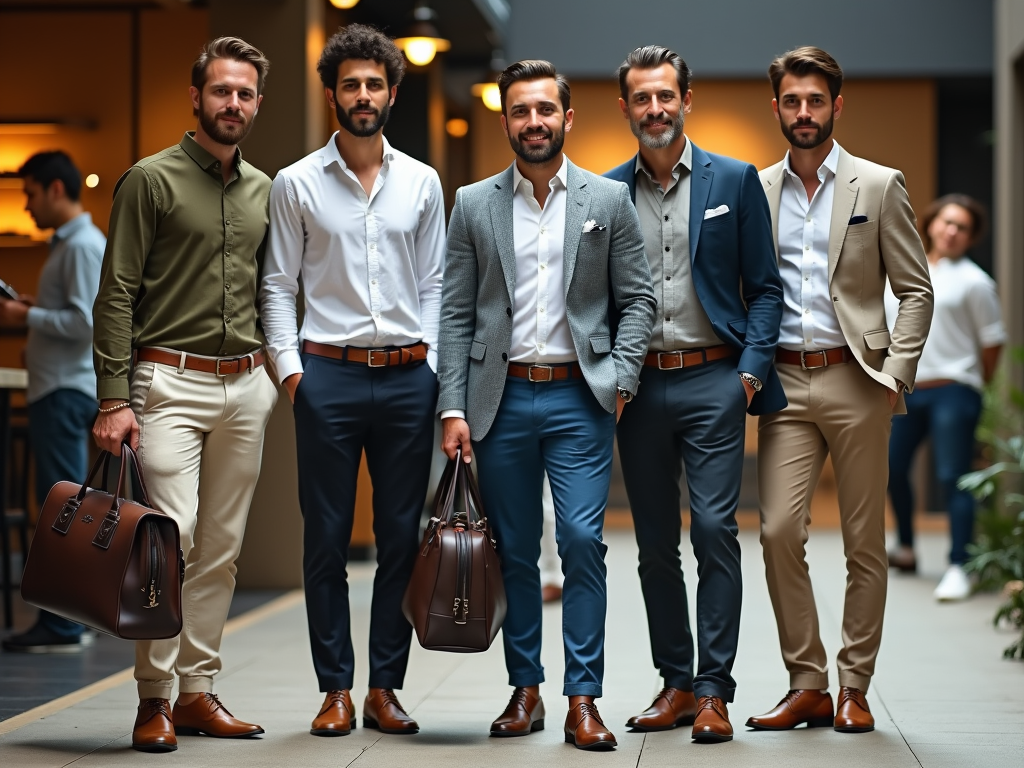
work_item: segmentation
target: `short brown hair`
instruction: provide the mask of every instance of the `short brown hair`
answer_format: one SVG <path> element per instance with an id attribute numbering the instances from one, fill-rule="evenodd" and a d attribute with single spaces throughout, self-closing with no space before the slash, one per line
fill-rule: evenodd
<path id="1" fill-rule="evenodd" d="M 497 84 L 499 88 L 502 113 L 507 116 L 506 107 L 506 97 L 509 87 L 516 82 L 544 79 L 554 79 L 557 86 L 560 100 L 563 110 L 567 112 L 570 108 L 570 86 L 568 80 L 557 72 L 553 64 L 544 60 L 521 60 L 506 67 L 497 77 Z"/>
<path id="2" fill-rule="evenodd" d="M 967 211 L 972 219 L 970 246 L 977 244 L 987 232 L 988 226 L 988 213 L 984 205 L 975 199 L 967 195 L 954 193 L 945 195 L 932 202 L 926 210 L 921 220 L 921 232 L 923 242 L 926 252 L 931 250 L 932 244 L 928 231 L 932 223 L 938 216 L 942 209 L 949 205 L 955 205 Z"/>
<path id="3" fill-rule="evenodd" d="M 210 63 L 216 59 L 228 59 L 251 64 L 257 71 L 257 95 L 262 94 L 266 77 L 270 67 L 270 62 L 261 51 L 245 41 L 236 37 L 220 37 L 206 43 L 192 67 L 191 84 L 201 92 L 205 84 L 206 78 L 206 71 Z"/>
<path id="4" fill-rule="evenodd" d="M 316 67 L 322 83 L 333 92 L 336 90 L 339 67 L 343 61 L 354 59 L 371 60 L 385 67 L 388 88 L 399 85 L 405 74 L 405 63 L 402 53 L 391 38 L 372 26 L 353 23 L 341 28 L 328 40 Z"/>
<path id="5" fill-rule="evenodd" d="M 804 46 L 785 53 L 775 59 L 767 70 L 777 100 L 781 81 L 786 74 L 802 77 L 817 73 L 825 78 L 833 102 L 839 96 L 843 81 L 843 70 L 835 59 L 822 49 L 811 46 Z"/>
<path id="6" fill-rule="evenodd" d="M 628 94 L 626 80 L 628 74 L 631 69 L 655 69 L 666 63 L 671 64 L 676 73 L 677 80 L 680 88 L 680 95 L 684 97 L 689 90 L 692 75 L 691 71 L 683 59 L 676 53 L 664 47 L 655 45 L 648 45 L 636 49 L 629 54 L 617 70 L 621 96 L 624 101 L 628 101 Z"/>

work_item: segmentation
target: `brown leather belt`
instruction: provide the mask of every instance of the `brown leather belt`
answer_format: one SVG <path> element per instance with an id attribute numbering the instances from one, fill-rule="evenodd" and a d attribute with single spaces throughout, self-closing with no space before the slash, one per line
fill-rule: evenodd
<path id="1" fill-rule="evenodd" d="M 355 363 L 364 364 L 372 368 L 407 365 L 416 362 L 426 361 L 427 357 L 427 345 L 421 342 L 407 346 L 387 349 L 381 348 L 370 349 L 349 346 L 345 347 L 308 341 L 303 341 L 302 348 L 303 352 L 333 359 Z"/>
<path id="2" fill-rule="evenodd" d="M 776 354 L 776 362 L 791 365 L 797 365 L 806 370 L 812 370 L 847 363 L 855 359 L 852 350 L 847 346 L 815 351 L 797 351 L 778 348 Z"/>
<path id="3" fill-rule="evenodd" d="M 570 378 L 583 378 L 582 370 L 578 363 L 550 364 L 537 364 L 509 363 L 507 372 L 508 376 L 525 379 L 536 383 L 566 380 Z"/>
<path id="4" fill-rule="evenodd" d="M 667 370 L 677 369 L 695 366 L 730 357 L 734 355 L 732 348 L 727 345 L 719 345 L 711 347 L 698 349 L 669 352 L 651 352 L 646 355 L 643 366 Z"/>
<path id="5" fill-rule="evenodd" d="M 247 372 L 251 373 L 266 362 L 263 350 L 239 357 L 225 357 L 221 358 L 195 355 L 152 347 L 137 349 L 133 354 L 133 362 L 150 362 L 174 367 L 180 370 L 185 369 L 224 376 Z"/>

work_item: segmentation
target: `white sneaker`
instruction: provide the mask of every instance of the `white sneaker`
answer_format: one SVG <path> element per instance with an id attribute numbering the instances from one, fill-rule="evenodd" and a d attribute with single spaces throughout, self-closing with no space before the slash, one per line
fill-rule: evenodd
<path id="1" fill-rule="evenodd" d="M 950 565 L 934 592 L 934 597 L 941 602 L 966 600 L 971 594 L 972 588 L 970 580 L 960 565 Z"/>

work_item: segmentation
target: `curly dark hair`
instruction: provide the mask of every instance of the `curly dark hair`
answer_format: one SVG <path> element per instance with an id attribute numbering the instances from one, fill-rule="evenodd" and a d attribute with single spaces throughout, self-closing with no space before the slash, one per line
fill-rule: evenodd
<path id="1" fill-rule="evenodd" d="M 405 61 L 402 53 L 392 40 L 375 27 L 353 23 L 341 28 L 328 40 L 316 67 L 323 85 L 333 91 L 337 86 L 338 68 L 342 62 L 352 59 L 371 60 L 384 65 L 389 88 L 400 84 L 405 72 Z"/>

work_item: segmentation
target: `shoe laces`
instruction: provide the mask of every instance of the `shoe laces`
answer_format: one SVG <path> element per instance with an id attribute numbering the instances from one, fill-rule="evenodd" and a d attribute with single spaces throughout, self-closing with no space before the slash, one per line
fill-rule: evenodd
<path id="1" fill-rule="evenodd" d="M 840 707 L 848 701 L 852 702 L 862 709 L 867 711 L 866 700 L 863 692 L 855 688 L 843 687 L 840 692 L 839 703 Z"/>
<path id="2" fill-rule="evenodd" d="M 708 696 L 703 696 L 698 699 L 697 708 L 698 713 L 704 710 L 711 710 L 724 717 L 724 714 L 718 704 L 719 698 Z"/>
<path id="3" fill-rule="evenodd" d="M 664 687 L 655 698 L 655 701 L 662 698 L 666 699 L 669 703 L 671 705 L 674 699 L 675 693 L 675 689 L 668 687 Z"/>
<path id="4" fill-rule="evenodd" d="M 580 722 L 581 722 L 588 717 L 592 718 L 603 726 L 604 724 L 602 719 L 595 705 L 587 702 L 582 702 L 576 706 L 578 706 L 580 711 Z"/>
<path id="5" fill-rule="evenodd" d="M 215 713 L 218 709 L 223 711 L 229 717 L 233 718 L 233 716 L 220 701 L 218 695 L 208 692 L 203 694 L 203 696 L 207 702 L 211 705 L 211 714 Z"/>
<path id="6" fill-rule="evenodd" d="M 146 716 L 146 721 L 157 715 L 162 715 L 169 720 L 171 720 L 171 715 L 169 705 L 169 701 L 165 699 L 153 698 L 140 701 L 140 712 Z"/>
<path id="7" fill-rule="evenodd" d="M 392 689 L 380 689 L 381 703 L 382 707 L 390 704 L 396 708 L 404 714 L 408 714 L 399 702 Z"/>
<path id="8" fill-rule="evenodd" d="M 522 706 L 525 709 L 527 705 L 527 701 L 528 693 L 526 688 L 515 688 L 510 699 L 509 706 L 518 705 Z"/>

